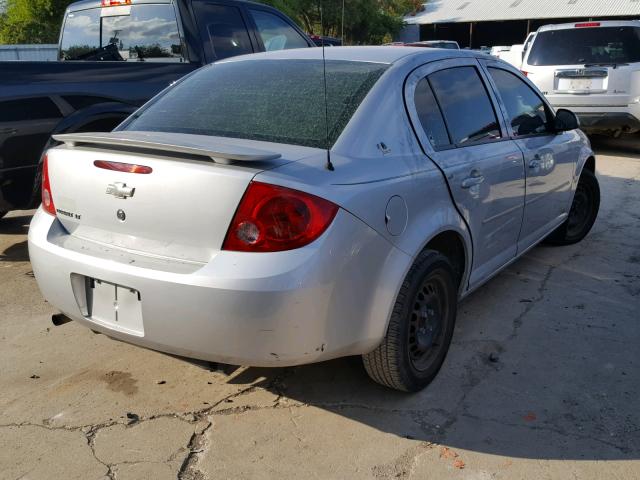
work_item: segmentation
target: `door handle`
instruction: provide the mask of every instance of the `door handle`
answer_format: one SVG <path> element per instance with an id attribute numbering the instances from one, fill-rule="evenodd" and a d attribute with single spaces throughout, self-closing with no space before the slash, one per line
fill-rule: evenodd
<path id="1" fill-rule="evenodd" d="M 480 184 L 484 181 L 484 177 L 479 170 L 472 170 L 469 177 L 466 178 L 462 181 L 461 186 L 462 188 L 467 189 Z"/>
<path id="2" fill-rule="evenodd" d="M 10 128 L 6 128 L 0 129 L 0 134 L 7 134 L 11 135 L 17 133 L 18 131 L 17 129 L 9 127 Z"/>

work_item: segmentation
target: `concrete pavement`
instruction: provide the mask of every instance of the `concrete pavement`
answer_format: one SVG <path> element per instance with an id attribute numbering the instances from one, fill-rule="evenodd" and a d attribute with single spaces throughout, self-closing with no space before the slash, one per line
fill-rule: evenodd
<path id="1" fill-rule="evenodd" d="M 640 142 L 599 141 L 597 169 L 603 195 L 600 216 L 591 234 L 581 244 L 563 248 L 539 246 L 461 304 L 452 349 L 438 378 L 424 391 L 413 396 L 384 389 L 368 380 L 357 357 L 290 369 L 225 368 L 178 358 L 117 342 L 72 323 L 54 328 L 49 319 L 54 310 L 41 298 L 29 266 L 26 242 L 29 212 L 14 212 L 0 223 L 0 479 L 174 479 L 260 478 L 383 479 L 393 478 L 476 479 L 640 479 L 640 347 Z"/>

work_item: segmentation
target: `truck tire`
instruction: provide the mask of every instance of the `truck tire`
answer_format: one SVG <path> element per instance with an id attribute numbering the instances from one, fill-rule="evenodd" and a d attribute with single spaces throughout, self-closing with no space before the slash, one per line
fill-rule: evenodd
<path id="1" fill-rule="evenodd" d="M 386 335 L 380 345 L 370 353 L 363 355 L 363 361 L 366 371 L 373 380 L 385 386 L 402 391 L 413 392 L 421 390 L 433 380 L 443 363 L 449 348 L 455 324 L 457 303 L 456 275 L 450 260 L 439 252 L 432 250 L 426 250 L 419 255 L 404 281 L 398 294 L 393 310 Z"/>
<path id="2" fill-rule="evenodd" d="M 553 245 L 562 246 L 574 244 L 581 241 L 589 232 L 594 224 L 598 214 L 600 202 L 600 190 L 598 181 L 594 173 L 589 170 L 583 170 L 578 183 L 569 215 L 566 221 L 555 230 L 545 239 L 545 243 Z"/>

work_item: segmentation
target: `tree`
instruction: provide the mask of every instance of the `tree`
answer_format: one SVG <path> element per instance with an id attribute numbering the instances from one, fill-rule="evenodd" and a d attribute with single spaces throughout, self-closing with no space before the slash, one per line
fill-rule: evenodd
<path id="1" fill-rule="evenodd" d="M 0 12 L 4 8 L 4 13 L 0 13 L 0 44 L 33 43 L 57 43 L 61 24 L 65 9 L 74 0 L 0 0 Z"/>
<path id="2" fill-rule="evenodd" d="M 342 32 L 342 9 L 344 3 L 344 44 L 377 44 L 388 41 L 403 27 L 403 18 L 406 14 L 415 13 L 421 9 L 424 0 L 343 0 L 297 0 L 261 0 L 262 2 L 273 6 L 291 17 L 299 23 L 306 32 L 313 34 L 340 37 Z"/>

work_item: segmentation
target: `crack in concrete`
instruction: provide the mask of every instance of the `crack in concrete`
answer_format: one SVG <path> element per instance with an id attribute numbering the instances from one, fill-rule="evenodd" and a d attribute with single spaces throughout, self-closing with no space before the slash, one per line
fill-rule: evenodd
<path id="1" fill-rule="evenodd" d="M 132 428 L 142 423 L 162 418 L 174 418 L 192 424 L 196 424 L 200 421 L 205 420 L 217 406 L 227 401 L 249 393 L 260 387 L 251 384 L 249 387 L 242 389 L 223 398 L 213 404 L 198 410 L 179 413 L 167 413 L 155 414 L 144 417 L 138 417 L 136 421 L 130 424 L 117 420 L 79 426 L 69 426 L 65 425 L 55 426 L 44 424 L 28 422 L 23 422 L 0 424 L 0 428 L 37 427 L 53 431 L 60 430 L 64 431 L 81 432 L 84 436 L 93 458 L 107 469 L 106 477 L 110 480 L 117 480 L 115 468 L 120 465 L 143 463 L 160 463 L 158 462 L 126 462 L 108 463 L 103 461 L 95 453 L 95 437 L 103 429 L 124 424 L 126 428 Z M 203 474 L 194 468 L 195 462 L 194 456 L 203 451 L 199 446 L 199 441 L 212 423 L 207 421 L 208 425 L 202 430 L 193 434 L 186 448 L 188 453 L 180 469 L 178 476 L 179 480 L 199 480 L 205 478 Z M 266 388 L 270 387 L 278 381 L 280 377 L 276 377 Z M 171 458 L 163 463 L 170 463 Z"/>
<path id="2" fill-rule="evenodd" d="M 177 477 L 178 480 L 199 480 L 207 478 L 202 471 L 197 468 L 198 457 L 200 453 L 206 451 L 206 439 L 205 434 L 208 429 L 212 426 L 212 422 L 208 421 L 206 425 L 201 431 L 195 431 L 191 437 L 187 447 L 189 453 L 185 458 L 178 472 Z"/>
<path id="3" fill-rule="evenodd" d="M 212 426 L 212 422 L 207 419 L 207 417 L 218 414 L 213 410 L 221 404 L 250 393 L 259 388 L 263 388 L 270 391 L 274 390 L 278 392 L 278 399 L 282 398 L 282 380 L 290 374 L 290 369 L 284 369 L 279 375 L 275 376 L 273 380 L 263 387 L 255 385 L 252 385 L 233 394 L 229 395 L 208 407 L 192 413 L 195 418 L 195 422 L 206 422 L 205 427 L 199 431 L 197 429 L 191 437 L 187 446 L 188 453 L 180 468 L 177 476 L 178 480 L 202 480 L 206 478 L 205 474 L 197 468 L 197 464 L 200 454 L 206 451 L 207 447 L 205 434 Z"/>
<path id="4" fill-rule="evenodd" d="M 405 479 L 410 478 L 414 471 L 419 457 L 428 451 L 434 448 L 436 444 L 429 442 L 423 441 L 407 450 L 395 460 L 385 464 L 375 465 L 371 470 L 374 478 L 379 479 Z"/>
<path id="5" fill-rule="evenodd" d="M 107 472 L 106 475 L 109 480 L 116 480 L 115 473 L 113 469 L 114 465 L 109 464 L 103 461 L 96 455 L 95 446 L 95 437 L 98 431 L 102 428 L 107 428 L 105 427 L 100 427 L 96 426 L 88 429 L 85 433 L 85 437 L 92 456 L 95 460 L 107 468 Z"/>

